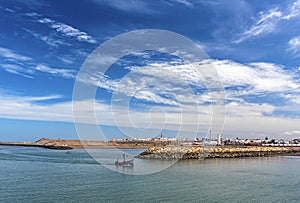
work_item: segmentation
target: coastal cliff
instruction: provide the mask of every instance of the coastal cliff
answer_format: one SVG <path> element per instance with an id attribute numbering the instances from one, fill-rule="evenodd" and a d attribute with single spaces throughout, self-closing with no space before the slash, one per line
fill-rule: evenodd
<path id="1" fill-rule="evenodd" d="M 148 159 L 194 159 L 217 158 L 224 158 L 245 157 L 258 157 L 262 156 L 285 155 L 300 155 L 300 147 L 287 147 L 255 146 L 215 146 L 217 147 L 209 146 L 199 146 L 195 147 L 170 147 L 160 148 L 154 147 L 147 150 L 138 155 L 137 158 Z"/>

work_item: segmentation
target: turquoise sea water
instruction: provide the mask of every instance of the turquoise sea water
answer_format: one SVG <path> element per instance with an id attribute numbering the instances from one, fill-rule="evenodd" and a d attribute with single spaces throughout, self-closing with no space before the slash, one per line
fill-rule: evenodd
<path id="1" fill-rule="evenodd" d="M 83 150 L 61 151 L 27 147 L 12 147 L 0 146 L 0 202 L 300 202 L 300 157 L 275 157 L 253 158 L 223 159 L 214 159 L 202 161 L 195 160 L 189 161 L 180 161 L 167 169 L 154 174 L 139 176 L 126 175 L 114 172 L 98 164 Z M 152 164 L 160 164 L 159 161 Z"/>

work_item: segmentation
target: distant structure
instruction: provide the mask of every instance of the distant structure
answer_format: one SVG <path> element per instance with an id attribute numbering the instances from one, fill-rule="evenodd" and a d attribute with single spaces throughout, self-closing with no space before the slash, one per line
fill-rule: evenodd
<path id="1" fill-rule="evenodd" d="M 218 141 L 217 142 L 218 145 L 221 145 L 221 133 L 219 133 L 217 137 Z"/>
<path id="2" fill-rule="evenodd" d="M 217 133 L 217 144 L 220 145 L 221 145 L 222 140 L 222 136 L 220 132 L 218 135 Z M 212 137 L 211 128 L 209 131 L 209 140 L 212 141 Z"/>

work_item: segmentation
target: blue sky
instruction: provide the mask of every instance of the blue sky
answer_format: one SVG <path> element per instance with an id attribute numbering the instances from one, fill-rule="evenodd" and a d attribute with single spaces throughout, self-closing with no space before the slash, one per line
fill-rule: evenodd
<path id="1" fill-rule="evenodd" d="M 22 141 L 35 140 L 42 137 L 78 139 L 73 123 L 72 110 L 72 95 L 75 78 L 83 63 L 90 53 L 104 42 L 118 35 L 129 31 L 141 29 L 160 29 L 172 31 L 189 38 L 201 46 L 211 59 L 204 63 L 213 65 L 217 71 L 224 84 L 226 100 L 226 115 L 223 137 L 277 137 L 296 138 L 300 136 L 299 118 L 300 90 L 300 1 L 244 1 L 240 0 L 228 1 L 192 1 L 186 0 L 128 1 L 84 0 L 72 1 L 13 0 L 0 2 L 0 102 L 0 140 L 15 140 Z M 155 83 L 163 77 L 175 80 L 178 75 L 194 84 L 194 90 L 201 87 L 186 67 L 180 65 L 180 60 L 174 57 L 152 52 L 148 52 L 139 55 L 127 56 L 112 66 L 105 77 L 99 78 L 96 107 L 103 133 L 110 137 L 119 137 L 123 134 L 116 126 L 111 113 L 110 103 L 112 94 L 116 91 L 118 80 L 131 71 L 147 77 L 130 81 L 133 89 L 146 81 Z M 121 119 L 124 113 L 122 104 L 117 104 L 116 108 L 119 112 L 122 125 L 133 137 L 144 132 L 146 137 L 153 136 L 163 131 L 167 136 L 175 136 L 180 116 L 176 108 L 176 100 L 170 93 L 153 88 L 141 91 L 132 98 L 132 116 L 145 127 L 133 130 L 126 121 Z M 202 108 L 198 113 L 209 116 L 206 103 L 210 101 L 210 94 L 201 90 L 196 100 Z M 167 115 L 154 109 L 152 128 L 146 132 L 148 111 L 155 107 L 163 108 Z M 196 113 L 187 111 L 186 115 L 192 119 L 182 128 L 189 134 L 190 126 L 195 125 L 192 120 Z M 181 94 L 174 95 L 186 99 L 185 103 L 191 103 L 189 99 L 191 95 Z M 168 125 L 161 129 L 159 124 L 163 119 L 167 116 Z M 199 132 L 199 136 L 205 136 L 208 130 L 203 127 Z M 126 86 L 120 93 L 128 94 L 130 87 Z M 87 130 L 87 135 L 93 138 L 93 133 Z M 202 121 L 204 126 L 207 118 Z"/>

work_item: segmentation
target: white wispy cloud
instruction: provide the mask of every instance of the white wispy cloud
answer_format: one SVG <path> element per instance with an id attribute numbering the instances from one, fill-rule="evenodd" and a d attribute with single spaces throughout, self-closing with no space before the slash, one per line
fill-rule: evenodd
<path id="1" fill-rule="evenodd" d="M 33 70 L 27 69 L 24 68 L 19 65 L 13 64 L 1 64 L 0 67 L 7 72 L 10 73 L 22 76 L 28 78 L 33 79 L 33 76 L 32 76 L 34 72 Z"/>
<path id="2" fill-rule="evenodd" d="M 41 18 L 37 19 L 37 22 L 48 25 L 51 29 L 53 29 L 57 32 L 62 34 L 65 36 L 69 37 L 73 37 L 77 39 L 79 41 L 91 43 L 97 43 L 97 42 L 93 37 L 89 35 L 85 32 L 78 29 L 70 25 L 60 22 L 58 22 L 49 18 Z"/>
<path id="3" fill-rule="evenodd" d="M 254 116 L 234 117 L 226 116 L 225 120 L 225 125 L 223 133 L 227 135 L 236 135 L 241 138 L 258 137 L 260 134 L 263 137 L 267 136 L 272 137 L 277 137 L 281 138 L 285 137 L 290 138 L 296 138 L 292 135 L 286 135 L 285 132 L 288 131 L 292 131 L 299 130 L 299 125 L 297 125 L 297 122 L 300 122 L 300 119 L 295 119 L 271 116 Z"/>
<path id="4" fill-rule="evenodd" d="M 192 1 L 186 0 L 179 0 L 169 1 L 167 0 L 162 2 L 168 5 L 172 6 L 176 3 L 177 3 L 190 8 L 194 8 L 192 7 L 194 6 Z"/>
<path id="5" fill-rule="evenodd" d="M 286 94 L 285 93 L 284 98 L 292 102 L 293 103 L 297 104 L 298 106 L 300 103 L 300 94 L 299 93 L 295 93 L 293 94 Z"/>
<path id="6" fill-rule="evenodd" d="M 288 48 L 287 50 L 292 52 L 294 55 L 298 56 L 300 53 L 300 36 L 296 36 L 289 40 L 288 44 Z"/>
<path id="7" fill-rule="evenodd" d="M 73 59 L 72 61 L 70 57 L 56 57 L 66 64 L 73 64 L 74 63 Z"/>
<path id="8" fill-rule="evenodd" d="M 299 119 L 293 118 L 289 118 L 289 110 L 284 110 L 281 105 L 293 102 L 295 105 L 299 96 L 300 99 L 300 85 L 296 73 L 286 69 L 284 66 L 268 63 L 259 62 L 247 64 L 242 64 L 228 60 L 205 60 L 191 65 L 187 64 L 181 65 L 171 65 L 167 63 L 157 64 L 152 64 L 142 67 L 126 67 L 132 71 L 121 79 L 114 79 L 99 73 L 94 72 L 78 78 L 83 82 L 98 86 L 111 92 L 115 95 L 113 104 L 122 105 L 121 101 L 127 98 L 134 98 L 143 103 L 144 101 L 153 103 L 164 109 L 165 114 L 155 115 L 161 119 L 165 117 L 167 121 L 170 125 L 167 129 L 177 130 L 173 128 L 181 123 L 176 119 L 184 115 L 189 118 L 183 129 L 189 132 L 188 128 L 193 129 L 199 121 L 203 129 L 208 125 L 212 110 L 217 104 L 212 100 L 222 99 L 222 92 L 215 92 L 207 90 L 202 76 L 194 68 L 196 67 L 202 73 L 209 72 L 209 68 L 215 68 L 225 88 L 226 104 L 226 120 L 225 133 L 232 135 L 241 133 L 253 133 L 253 135 L 263 134 L 272 136 L 281 134 L 282 136 L 286 130 L 296 130 Z M 130 126 L 130 120 L 126 119 L 127 114 L 118 112 L 117 116 L 123 126 Z M 143 112 L 132 117 L 143 120 Z M 247 100 L 252 97 L 258 98 L 252 103 Z M 276 104 L 277 99 L 283 101 L 283 104 Z M 276 116 L 278 111 L 283 112 L 284 115 Z M 122 102 L 124 107 L 119 109 L 126 109 L 126 103 Z M 199 93 L 194 92 L 195 89 L 201 89 Z M 188 110 L 197 105 L 196 110 Z M 201 119 L 197 120 L 197 116 L 202 115 Z M 196 87 L 192 90 L 189 85 Z M 267 98 L 273 97 L 272 102 Z M 293 113 L 300 111 L 293 109 Z M 288 98 L 287 94 L 294 95 Z M 248 134 L 245 137 L 253 136 Z M 145 109 L 148 104 L 144 104 Z M 161 123 L 157 119 L 157 124 Z M 281 123 L 277 127 L 277 122 Z M 142 126 L 147 126 L 145 122 Z"/>
<path id="9" fill-rule="evenodd" d="M 77 71 L 73 69 L 55 68 L 50 67 L 42 64 L 37 63 L 35 60 L 29 57 L 19 54 L 18 54 L 11 50 L 6 48 L 0 47 L 0 56 L 3 60 L 0 64 L 0 68 L 1 68 L 7 72 L 13 74 L 28 78 L 33 79 L 38 72 L 46 73 L 51 75 L 69 79 L 74 78 L 76 77 Z"/>
<path id="10" fill-rule="evenodd" d="M 128 67 L 132 71 L 122 79 L 112 79 L 98 72 L 94 71 L 90 74 L 89 73 L 80 75 L 79 79 L 77 80 L 97 86 L 117 94 L 124 94 L 130 97 L 146 101 L 168 105 L 180 105 L 178 100 L 182 101 L 180 103 L 195 101 L 194 95 L 191 88 L 189 88 L 188 83 L 200 85 L 204 87 L 206 85 L 201 80 L 199 73 L 188 65 L 178 66 L 174 66 L 166 64 L 153 64 L 142 68 L 132 67 Z"/>
<path id="11" fill-rule="evenodd" d="M 113 0 L 115 1 L 107 0 L 94 0 L 92 1 L 98 4 L 104 4 L 108 5 L 113 8 L 123 11 L 128 12 L 140 13 L 147 14 L 156 14 L 158 13 L 158 9 L 157 9 L 155 4 L 159 2 L 143 1 L 127 0 L 126 2 L 122 0 Z M 163 3 L 170 6 L 178 5 L 183 6 L 190 8 L 194 8 L 194 2 L 190 0 L 162 0 L 162 1 L 158 3 Z"/>
<path id="12" fill-rule="evenodd" d="M 171 105 L 178 105 L 178 103 L 193 102 L 197 100 L 198 103 L 206 103 L 209 99 L 200 95 L 195 95 L 188 85 L 192 85 L 198 89 L 207 89 L 206 84 L 211 79 L 204 80 L 205 76 L 198 73 L 208 72 L 210 69 L 215 68 L 226 90 L 227 97 L 232 97 L 237 99 L 242 96 L 269 94 L 276 94 L 278 98 L 286 98 L 282 95 L 293 93 L 297 95 L 300 89 L 300 85 L 295 73 L 284 69 L 284 67 L 276 64 L 259 62 L 247 64 L 242 64 L 228 60 L 207 60 L 193 64 L 193 67 L 187 64 L 181 65 L 171 65 L 166 63 L 158 64 L 152 64 L 142 67 L 126 67 L 132 71 L 122 79 L 112 79 L 102 74 L 94 72 L 80 76 L 79 80 L 102 88 L 115 93 L 122 94 L 142 100 Z"/>
<path id="13" fill-rule="evenodd" d="M 262 11 L 258 13 L 258 15 L 255 19 L 253 24 L 245 30 L 242 34 L 238 39 L 233 42 L 235 43 L 239 43 L 243 41 L 252 37 L 263 35 L 271 33 L 278 31 L 278 27 L 279 23 L 283 21 L 290 20 L 300 15 L 300 0 L 298 0 L 293 2 L 288 5 L 288 8 L 284 9 L 279 9 L 279 7 L 277 6 L 270 9 L 266 11 Z"/>
<path id="14" fill-rule="evenodd" d="M 72 69 L 61 69 L 51 68 L 47 66 L 40 64 L 38 64 L 35 69 L 36 71 L 43 72 L 57 76 L 59 76 L 65 78 L 75 78 L 77 71 L 76 71 Z"/>
<path id="15" fill-rule="evenodd" d="M 241 102 L 231 102 L 226 105 L 227 115 L 228 116 L 244 117 L 247 116 L 257 116 L 259 117 L 264 115 L 265 114 L 271 115 L 275 110 L 275 106 L 265 103 L 260 104 L 254 103 L 243 102 L 245 101 Z"/>
<path id="16" fill-rule="evenodd" d="M 151 7 L 151 2 L 149 1 L 141 1 L 129 0 L 125 1 L 121 0 L 113 0 L 115 1 L 107 0 L 93 0 L 93 2 L 94 2 L 101 5 L 104 4 L 116 9 L 127 12 L 144 13 L 150 14 L 157 13 L 157 9 Z"/>
<path id="17" fill-rule="evenodd" d="M 299 16 L 300 12 L 300 0 L 298 0 L 294 2 L 290 5 L 289 6 L 287 11 L 285 15 L 284 17 L 283 15 L 283 19 L 287 19 L 288 20 L 295 17 Z"/>
<path id="18" fill-rule="evenodd" d="M 5 8 L 5 11 L 12 13 L 15 13 L 16 11 L 12 9 L 8 8 Z"/>
<path id="19" fill-rule="evenodd" d="M 258 15 L 259 16 L 257 20 L 250 28 L 243 32 L 242 36 L 237 40 L 233 41 L 236 43 L 239 43 L 251 37 L 256 36 L 263 34 L 267 34 L 272 32 L 274 31 L 276 27 L 278 22 L 280 21 L 283 14 L 279 10 L 278 8 L 274 8 L 264 12 L 260 12 Z"/>
<path id="20" fill-rule="evenodd" d="M 24 14 L 27 16 L 32 17 L 41 17 L 42 15 L 35 12 L 28 12 Z"/>
<path id="21" fill-rule="evenodd" d="M 67 36 L 74 37 L 78 40 L 81 41 L 85 41 L 91 43 L 97 43 L 97 41 L 90 36 L 85 32 L 79 30 L 69 25 L 62 23 L 55 23 L 50 26 L 51 28 L 56 29 L 56 31 L 60 32 Z"/>
<path id="22" fill-rule="evenodd" d="M 19 54 L 11 50 L 6 48 L 0 47 L 0 56 L 1 56 L 6 59 L 9 60 L 27 61 L 31 61 L 32 59 L 32 58 L 22 55 Z"/>
<path id="23" fill-rule="evenodd" d="M 226 99 L 230 101 L 236 101 L 240 103 L 244 102 L 242 98 L 251 96 L 258 98 L 267 97 L 271 97 L 275 100 L 282 100 L 287 103 L 292 103 L 296 104 L 299 102 L 300 94 L 300 83 L 298 77 L 298 70 L 292 69 L 288 69 L 283 66 L 270 63 L 260 62 L 253 63 L 247 64 L 241 64 L 233 61 L 227 60 L 209 60 L 206 62 L 212 63 L 215 68 L 216 68 L 226 90 Z M 265 101 L 260 99 L 260 103 Z"/>
<path id="24" fill-rule="evenodd" d="M 42 101 L 46 101 L 51 100 L 63 98 L 62 97 L 61 95 L 49 95 L 36 97 L 24 96 L 16 94 L 10 94 L 2 90 L 0 90 L 0 96 L 1 100 L 6 101 L 10 101 L 12 100 L 22 102 L 31 102 Z"/>
<path id="25" fill-rule="evenodd" d="M 287 131 L 283 134 L 288 135 L 298 135 L 299 136 L 300 135 L 300 131 L 298 130 L 293 130 L 291 131 Z"/>
<path id="26" fill-rule="evenodd" d="M 47 36 L 33 32 L 33 31 L 23 28 L 23 30 L 29 33 L 37 39 L 38 39 L 44 42 L 52 47 L 57 47 L 61 45 L 70 45 L 69 43 L 63 40 L 57 39 L 54 37 L 50 35 Z"/>
<path id="27" fill-rule="evenodd" d="M 191 110 L 188 106 L 184 108 L 173 107 L 169 106 L 160 111 L 149 111 L 149 109 L 141 110 L 131 109 L 129 113 L 125 105 L 114 106 L 113 110 L 111 106 L 99 101 L 84 100 L 86 101 L 76 101 L 73 104 L 76 108 L 78 118 L 77 122 L 89 124 L 118 125 L 121 129 L 123 127 L 140 128 L 144 127 L 146 128 L 150 126 L 153 129 L 177 130 L 180 126 L 182 131 L 191 132 L 196 129 L 196 125 L 200 127 L 199 132 L 205 135 L 210 122 L 211 115 L 207 106 L 201 106 L 197 112 Z M 224 133 L 227 136 L 256 137 L 261 134 L 268 135 L 274 137 L 281 137 L 285 134 L 287 136 L 292 136 L 300 131 L 299 126 L 300 119 L 295 119 L 271 116 L 270 114 L 274 111 L 274 106 L 268 104 L 240 103 L 234 103 L 232 102 L 226 105 L 227 112 Z M 47 103 L 42 102 L 52 99 L 57 99 L 62 98 L 58 95 L 49 95 L 38 97 L 31 97 L 19 95 L 9 95 L 2 92 L 0 95 L 0 118 L 6 118 L 32 120 L 54 121 L 73 122 L 72 101 L 65 102 Z M 90 115 L 94 115 L 93 109 L 95 109 L 95 114 L 99 122 L 98 124 L 89 119 Z M 153 134 L 145 135 L 142 136 L 153 136 Z M 184 122 L 181 118 L 185 118 Z M 90 106 L 94 107 L 91 110 Z M 284 133 L 291 132 L 292 134 Z"/>
<path id="28" fill-rule="evenodd" d="M 1 117 L 4 118 L 22 119 L 27 120 L 32 120 L 63 121 L 70 121 L 72 114 L 70 107 L 70 104 L 65 105 L 64 103 L 55 104 L 51 105 L 45 105 L 36 103 L 36 101 L 46 101 L 50 99 L 56 99 L 61 97 L 59 96 L 51 95 L 39 97 L 30 97 L 21 95 L 17 95 L 1 94 L 0 96 L 0 100 L 3 105 L 0 107 L 0 111 L 2 115 Z"/>
<path id="29" fill-rule="evenodd" d="M 72 69 L 58 69 L 49 67 L 45 65 L 39 64 L 35 65 L 37 66 L 31 65 L 27 65 L 21 64 L 23 65 L 11 64 L 0 64 L 0 68 L 1 68 L 7 72 L 13 74 L 32 79 L 36 76 L 37 73 L 47 73 L 47 74 L 55 76 L 64 78 L 69 79 L 75 78 L 76 76 L 77 71 L 76 71 Z"/>
<path id="30" fill-rule="evenodd" d="M 294 74 L 288 71 L 284 70 L 282 66 L 270 63 L 256 62 L 258 63 L 243 64 L 237 63 L 233 61 L 227 60 L 213 60 L 212 63 L 217 70 L 221 78 L 224 85 L 230 87 L 245 86 L 248 93 L 272 92 L 284 92 L 288 90 L 294 90 L 299 88 L 299 85 L 296 79 Z"/>
<path id="31" fill-rule="evenodd" d="M 41 23 L 47 24 L 48 23 L 55 23 L 55 21 L 48 18 L 44 18 L 36 20 Z"/>

